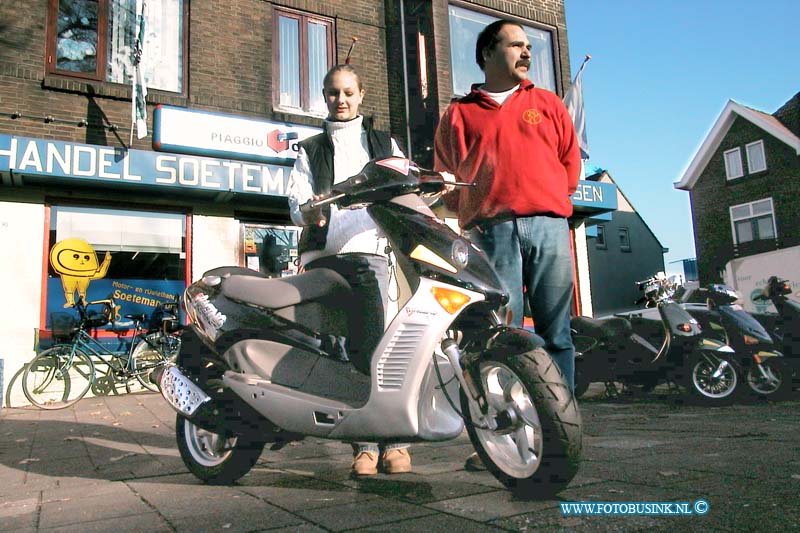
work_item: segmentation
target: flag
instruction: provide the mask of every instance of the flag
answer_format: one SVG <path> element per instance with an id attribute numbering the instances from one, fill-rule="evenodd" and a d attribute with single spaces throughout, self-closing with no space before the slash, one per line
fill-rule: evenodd
<path id="1" fill-rule="evenodd" d="M 147 115 L 145 98 L 147 94 L 147 90 L 144 78 L 144 72 L 142 61 L 144 48 L 146 19 L 145 18 L 145 0 L 136 0 L 135 5 L 135 36 L 132 54 L 133 75 L 132 78 L 132 116 L 131 143 L 133 136 L 133 129 L 136 129 L 138 140 L 147 136 L 147 128 L 146 121 Z"/>
<path id="2" fill-rule="evenodd" d="M 582 74 L 585 66 L 592 56 L 586 55 L 583 62 L 578 71 L 572 84 L 566 93 L 563 100 L 566 107 L 573 121 L 578 139 L 582 159 L 589 159 L 588 139 L 587 141 L 583 99 L 581 84 Z"/>

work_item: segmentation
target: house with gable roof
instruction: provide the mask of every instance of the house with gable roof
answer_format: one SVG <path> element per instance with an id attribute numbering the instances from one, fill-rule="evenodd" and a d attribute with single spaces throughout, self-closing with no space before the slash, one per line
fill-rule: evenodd
<path id="1" fill-rule="evenodd" d="M 701 284 L 721 281 L 727 263 L 731 260 L 800 245 L 800 92 L 771 114 L 751 108 L 731 100 L 727 103 L 679 181 L 674 184 L 675 188 L 689 191 L 698 267 L 699 280 Z"/>
<path id="2" fill-rule="evenodd" d="M 584 179 L 588 182 L 614 184 L 616 197 L 616 211 L 597 215 L 587 220 L 586 241 L 593 316 L 601 316 L 637 308 L 636 302 L 642 294 L 635 282 L 648 278 L 665 269 L 664 256 L 668 251 L 606 170 L 599 170 Z"/>

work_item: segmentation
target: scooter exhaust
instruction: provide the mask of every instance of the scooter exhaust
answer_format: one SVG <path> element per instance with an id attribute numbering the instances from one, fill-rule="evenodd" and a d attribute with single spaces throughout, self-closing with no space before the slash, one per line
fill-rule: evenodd
<path id="1" fill-rule="evenodd" d="M 211 397 L 207 394 L 190 379 L 182 373 L 180 369 L 174 364 L 169 364 L 157 370 L 151 379 L 157 380 L 161 394 L 178 413 L 188 418 L 192 418 L 199 409 L 212 401 Z"/>

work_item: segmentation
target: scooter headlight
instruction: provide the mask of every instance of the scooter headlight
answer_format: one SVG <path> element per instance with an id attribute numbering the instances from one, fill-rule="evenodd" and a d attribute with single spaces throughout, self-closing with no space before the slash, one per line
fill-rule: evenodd
<path id="1" fill-rule="evenodd" d="M 453 242 L 451 252 L 451 258 L 454 264 L 460 269 L 466 268 L 469 260 L 469 247 L 465 241 L 458 239 Z"/>

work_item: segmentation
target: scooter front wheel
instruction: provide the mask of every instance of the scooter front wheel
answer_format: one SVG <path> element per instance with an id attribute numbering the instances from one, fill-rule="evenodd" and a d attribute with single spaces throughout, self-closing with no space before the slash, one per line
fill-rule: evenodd
<path id="1" fill-rule="evenodd" d="M 687 386 L 695 397 L 707 403 L 720 404 L 726 404 L 734 400 L 739 382 L 738 373 L 734 363 L 727 358 L 707 353 L 700 353 L 688 361 L 688 379 Z"/>
<path id="2" fill-rule="evenodd" d="M 488 407 L 487 415 L 483 415 L 476 403 L 461 392 L 462 412 L 471 414 L 467 429 L 471 442 L 487 469 L 503 484 L 525 497 L 548 497 L 558 492 L 568 484 L 577 472 L 581 450 L 581 419 L 577 404 L 560 370 L 544 349 L 540 348 L 521 354 L 486 358 L 479 362 L 479 372 Z"/>
<path id="3" fill-rule="evenodd" d="M 182 460 L 190 472 L 205 483 L 216 485 L 224 485 L 231 484 L 246 474 L 255 465 L 263 450 L 266 442 L 240 437 L 220 434 L 201 428 L 179 414 L 176 420 L 176 434 L 178 447 Z"/>

